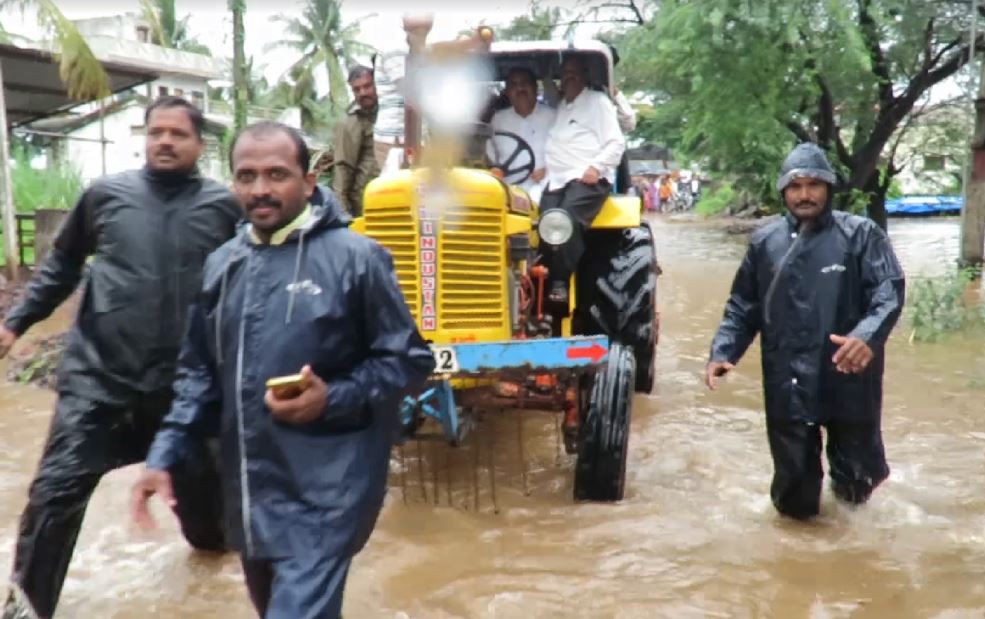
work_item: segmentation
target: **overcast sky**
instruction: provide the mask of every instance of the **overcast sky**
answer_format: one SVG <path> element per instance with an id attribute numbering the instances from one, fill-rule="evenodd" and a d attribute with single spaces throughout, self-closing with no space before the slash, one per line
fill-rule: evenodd
<path id="1" fill-rule="evenodd" d="M 452 39 L 460 30 L 483 24 L 504 24 L 528 10 L 529 0 L 486 0 L 480 4 L 463 0 L 425 0 L 419 3 L 408 0 L 348 0 L 343 3 L 343 17 L 347 23 L 362 17 L 361 36 L 365 42 L 383 51 L 403 50 L 406 46 L 400 18 L 411 6 L 415 12 L 433 12 L 435 21 L 430 40 Z M 278 13 L 299 14 L 301 3 L 290 0 L 246 0 L 246 46 L 248 55 L 254 55 L 265 66 L 268 79 L 276 79 L 286 68 L 292 59 L 291 52 L 265 51 L 266 44 L 276 41 L 282 34 L 278 23 L 270 21 Z M 226 0 L 176 0 L 176 11 L 179 18 L 191 13 L 190 27 L 193 34 L 220 55 L 231 55 L 231 22 Z M 104 16 L 127 12 L 140 12 L 140 0 L 56 0 L 56 4 L 71 19 Z M 33 15 L 22 21 L 16 13 L 1 16 L 8 31 L 36 34 Z M 572 7 L 575 0 L 557 0 L 546 5 Z"/>

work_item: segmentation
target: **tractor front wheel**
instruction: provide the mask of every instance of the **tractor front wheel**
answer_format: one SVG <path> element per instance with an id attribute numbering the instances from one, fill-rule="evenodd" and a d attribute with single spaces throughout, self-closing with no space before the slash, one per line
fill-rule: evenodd
<path id="1" fill-rule="evenodd" d="M 577 306 L 573 328 L 575 333 L 588 335 L 605 334 L 613 341 L 631 347 L 636 360 L 636 376 L 634 388 L 636 392 L 648 393 L 653 389 L 655 371 L 654 360 L 657 337 L 657 319 L 656 304 L 658 268 L 652 231 L 645 222 L 642 226 L 615 231 L 605 230 L 590 231 L 588 259 L 583 259 L 579 268 L 577 288 Z"/>
<path id="2" fill-rule="evenodd" d="M 577 462 L 575 470 L 574 489 L 575 500 L 609 502 L 622 500 L 624 493 L 632 403 L 634 391 L 636 366 L 632 348 L 616 343 L 610 347 L 607 363 L 596 374 L 586 413 L 580 430 Z"/>

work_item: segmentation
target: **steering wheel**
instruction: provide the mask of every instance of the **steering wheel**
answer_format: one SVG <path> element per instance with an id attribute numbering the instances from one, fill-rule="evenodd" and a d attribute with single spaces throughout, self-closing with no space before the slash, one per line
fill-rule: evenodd
<path id="1" fill-rule="evenodd" d="M 497 158 L 491 166 L 502 170 L 504 179 L 523 174 L 515 180 L 510 181 L 516 184 L 520 184 L 528 180 L 535 169 L 535 159 L 533 149 L 527 141 L 515 133 L 504 131 L 495 131 L 492 137 L 504 137 L 512 140 L 517 144 L 509 155 L 501 159 L 497 159 L 501 156 L 494 140 L 493 149 Z M 510 167 L 524 151 L 528 154 L 527 163 L 516 167 Z"/>

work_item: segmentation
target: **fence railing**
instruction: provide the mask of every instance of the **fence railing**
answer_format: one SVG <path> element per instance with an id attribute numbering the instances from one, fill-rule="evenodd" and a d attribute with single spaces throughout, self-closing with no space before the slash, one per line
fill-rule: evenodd
<path id="1" fill-rule="evenodd" d="M 68 211 L 52 209 L 40 209 L 35 212 L 15 214 L 16 227 L 14 231 L 17 237 L 18 245 L 19 263 L 24 266 L 34 266 L 40 256 L 41 260 L 50 249 L 56 233 L 61 223 Z M 5 256 L 0 251 L 0 266 L 6 266 Z M 0 231 L 1 240 L 6 231 Z"/>
<path id="2" fill-rule="evenodd" d="M 35 251 L 35 230 L 36 230 L 34 213 L 18 213 L 15 215 L 19 252 L 19 260 L 21 265 L 29 265 L 34 263 Z"/>

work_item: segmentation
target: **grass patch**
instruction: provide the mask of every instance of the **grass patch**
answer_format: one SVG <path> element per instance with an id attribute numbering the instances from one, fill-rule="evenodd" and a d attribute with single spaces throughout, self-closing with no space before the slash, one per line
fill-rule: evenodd
<path id="1" fill-rule="evenodd" d="M 701 196 L 695 208 L 695 212 L 701 215 L 708 216 L 717 215 L 726 212 L 729 207 L 736 201 L 737 195 L 732 185 L 727 181 L 712 190 Z"/>
<path id="2" fill-rule="evenodd" d="M 938 277 L 927 277 L 916 280 L 909 294 L 908 304 L 911 329 L 910 341 L 934 342 L 943 339 L 950 334 L 974 328 L 985 326 L 985 307 L 971 290 L 971 284 L 981 275 L 981 271 L 973 268 L 962 268 Z"/>
<path id="3" fill-rule="evenodd" d="M 12 154 L 13 164 L 11 175 L 14 202 L 17 212 L 30 213 L 40 208 L 69 209 L 80 196 L 82 189 L 82 181 L 79 172 L 73 167 L 63 163 L 51 165 L 43 169 L 37 169 L 31 166 L 31 156 L 25 148 L 15 148 Z"/>

